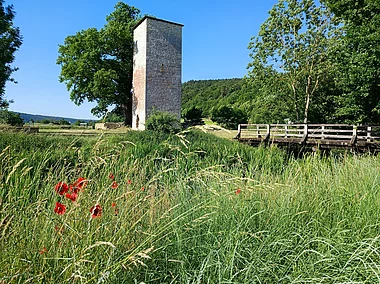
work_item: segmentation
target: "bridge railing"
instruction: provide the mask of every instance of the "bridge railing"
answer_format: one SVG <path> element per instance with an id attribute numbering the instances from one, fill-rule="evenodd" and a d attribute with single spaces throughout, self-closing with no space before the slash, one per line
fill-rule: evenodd
<path id="1" fill-rule="evenodd" d="M 249 139 L 265 141 L 273 140 L 286 142 L 287 141 L 291 142 L 322 141 L 328 141 L 345 143 L 346 142 L 352 144 L 359 142 L 367 143 L 380 142 L 380 126 L 373 125 L 369 126 L 359 126 L 344 124 L 240 124 L 238 127 L 238 133 L 236 137 L 240 140 L 251 140 Z"/>

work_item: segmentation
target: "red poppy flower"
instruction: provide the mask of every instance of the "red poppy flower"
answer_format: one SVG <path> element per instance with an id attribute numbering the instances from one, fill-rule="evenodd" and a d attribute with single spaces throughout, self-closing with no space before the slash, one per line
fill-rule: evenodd
<path id="1" fill-rule="evenodd" d="M 119 186 L 118 185 L 114 180 L 111 185 L 112 188 L 115 189 Z"/>
<path id="2" fill-rule="evenodd" d="M 111 172 L 108 176 L 109 179 L 114 180 L 115 177 Z"/>
<path id="3" fill-rule="evenodd" d="M 241 192 L 240 188 L 239 190 L 238 188 L 235 192 L 235 194 L 240 194 Z"/>
<path id="4" fill-rule="evenodd" d="M 75 188 L 78 188 L 79 190 L 84 189 L 87 185 L 88 184 L 88 180 L 84 179 L 86 178 L 80 177 L 74 184 L 74 191 L 75 193 Z"/>
<path id="5" fill-rule="evenodd" d="M 60 203 L 61 202 L 56 202 L 56 205 L 54 209 L 54 212 L 59 215 L 63 215 L 66 211 L 66 206 Z"/>
<path id="6" fill-rule="evenodd" d="M 115 207 L 116 205 L 116 203 L 114 201 L 111 205 L 111 207 Z"/>
<path id="7" fill-rule="evenodd" d="M 128 180 L 127 183 L 130 184 L 132 183 L 131 180 Z"/>
<path id="8" fill-rule="evenodd" d="M 68 193 L 64 196 L 67 196 L 65 197 L 73 201 L 74 203 L 76 201 L 78 194 L 74 192 L 70 194 Z"/>
<path id="9" fill-rule="evenodd" d="M 93 218 L 100 217 L 102 214 L 102 209 L 100 205 L 98 204 L 97 204 L 90 209 L 92 219 Z"/>
<path id="10" fill-rule="evenodd" d="M 55 187 L 55 191 L 60 195 L 63 195 L 68 192 L 69 189 L 67 184 L 63 182 L 59 182 Z"/>
<path id="11" fill-rule="evenodd" d="M 47 248 L 45 246 L 39 253 L 39 254 L 43 254 L 47 252 Z"/>
<path id="12" fill-rule="evenodd" d="M 143 191 L 146 189 L 143 187 L 140 189 Z"/>

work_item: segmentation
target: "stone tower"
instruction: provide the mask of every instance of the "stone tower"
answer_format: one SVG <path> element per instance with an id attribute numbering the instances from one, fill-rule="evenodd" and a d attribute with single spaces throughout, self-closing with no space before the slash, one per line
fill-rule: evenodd
<path id="1" fill-rule="evenodd" d="M 153 109 L 173 113 L 180 119 L 181 99 L 182 40 L 182 29 L 183 25 L 155 18 L 146 15 L 134 28 L 134 47 L 133 70 L 132 118 L 132 129 L 145 130 L 145 122 L 149 115 Z"/>

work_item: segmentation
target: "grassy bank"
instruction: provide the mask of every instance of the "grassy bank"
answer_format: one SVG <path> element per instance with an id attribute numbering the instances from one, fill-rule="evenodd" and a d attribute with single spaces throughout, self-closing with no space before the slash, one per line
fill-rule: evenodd
<path id="1" fill-rule="evenodd" d="M 249 147 L 199 132 L 184 133 L 171 137 L 145 132 L 129 132 L 123 135 L 81 137 L 10 134 L 0 134 L 0 266 L 0 283 L 206 283 L 379 283 L 379 243 L 380 229 L 379 219 L 380 159 L 372 156 L 337 155 L 327 158 L 312 156 L 297 160 L 289 157 L 282 150 Z M 55 186 L 62 181 L 72 185 L 81 176 L 88 180 L 87 186 L 79 192 L 75 202 L 57 194 Z M 60 216 L 53 211 L 57 202 L 64 204 L 67 210 Z M 101 216 L 93 218 L 91 208 L 98 203 L 102 209 Z"/>

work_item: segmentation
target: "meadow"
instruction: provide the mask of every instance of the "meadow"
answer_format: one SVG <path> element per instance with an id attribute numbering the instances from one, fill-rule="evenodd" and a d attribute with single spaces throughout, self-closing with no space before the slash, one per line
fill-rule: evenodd
<path id="1" fill-rule="evenodd" d="M 380 157 L 342 152 L 326 157 L 311 153 L 300 160 L 277 148 L 254 148 L 195 130 L 189 130 L 170 136 L 147 131 L 105 135 L 77 136 L 50 134 L 27 135 L 16 133 L 0 133 L 0 283 L 376 283 L 380 282 L 380 186 Z"/>

